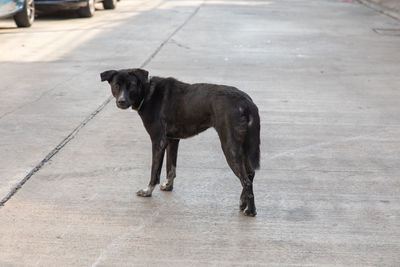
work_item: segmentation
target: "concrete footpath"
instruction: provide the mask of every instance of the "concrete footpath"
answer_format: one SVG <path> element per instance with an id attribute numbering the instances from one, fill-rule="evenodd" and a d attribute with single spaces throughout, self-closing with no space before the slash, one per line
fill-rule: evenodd
<path id="1" fill-rule="evenodd" d="M 400 28 L 400 22 L 355 2 L 325 0 L 217 1 L 144 1 L 122 0 L 114 12 L 100 11 L 90 20 L 44 17 L 31 31 L 15 29 L 6 24 L 0 24 L 0 51 L 10 51 L 1 55 L 0 71 L 3 81 L 0 90 L 0 199 L 8 198 L 0 208 L 0 266 L 285 266 L 290 265 L 397 266 L 400 262 L 400 37 L 392 32 Z M 151 75 L 172 76 L 188 82 L 210 82 L 234 85 L 248 93 L 259 107 L 261 119 L 262 156 L 261 169 L 256 173 L 254 191 L 258 214 L 256 218 L 243 217 L 238 207 L 241 185 L 224 160 L 217 134 L 211 129 L 193 138 L 181 141 L 178 156 L 177 177 L 173 192 L 163 192 L 156 188 L 152 198 L 138 198 L 134 192 L 148 184 L 151 160 L 150 141 L 136 112 L 118 110 L 112 101 L 106 104 L 111 89 L 98 78 L 101 71 L 142 65 L 150 71 Z M 24 178 L 29 178 L 15 194 L 10 194 Z"/>
<path id="2" fill-rule="evenodd" d="M 398 20 L 400 20 L 400 1 L 396 0 L 359 0 L 359 1 L 367 6 L 372 8 L 382 13 L 392 17 Z"/>

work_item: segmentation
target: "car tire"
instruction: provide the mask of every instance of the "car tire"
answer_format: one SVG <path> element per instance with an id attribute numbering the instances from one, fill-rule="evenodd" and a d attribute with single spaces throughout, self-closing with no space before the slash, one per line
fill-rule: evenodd
<path id="1" fill-rule="evenodd" d="M 103 0 L 103 5 L 104 9 L 114 9 L 116 8 L 117 0 Z"/>
<path id="2" fill-rule="evenodd" d="M 34 0 L 25 0 L 23 9 L 19 12 L 17 13 L 13 16 L 14 20 L 18 27 L 29 27 L 33 24 L 35 16 L 35 9 Z"/>
<path id="3" fill-rule="evenodd" d="M 87 5 L 84 7 L 80 7 L 82 8 L 78 9 L 78 15 L 81 17 L 87 17 L 85 18 L 92 17 L 94 15 L 95 11 L 95 0 L 87 0 Z"/>

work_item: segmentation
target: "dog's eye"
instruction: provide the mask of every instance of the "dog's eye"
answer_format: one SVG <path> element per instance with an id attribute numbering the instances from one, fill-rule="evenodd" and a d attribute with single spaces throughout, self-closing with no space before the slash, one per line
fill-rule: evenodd
<path id="1" fill-rule="evenodd" d="M 112 93 L 114 96 L 118 94 L 120 86 L 117 84 L 116 84 L 112 86 Z"/>

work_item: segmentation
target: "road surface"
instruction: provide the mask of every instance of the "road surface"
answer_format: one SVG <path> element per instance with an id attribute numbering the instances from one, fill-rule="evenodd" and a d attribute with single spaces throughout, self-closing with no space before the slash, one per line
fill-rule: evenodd
<path id="1" fill-rule="evenodd" d="M 276 266 L 296 265 L 397 266 L 400 261 L 400 38 L 400 22 L 353 1 L 320 0 L 242 1 L 216 0 L 196 1 L 150 0 L 122 0 L 114 11 L 99 9 L 92 19 L 79 19 L 70 14 L 40 17 L 30 29 L 17 29 L 11 20 L 0 20 L 0 201 L 0 266 Z M 209 82 L 233 85 L 248 93 L 259 107 L 261 119 L 262 155 L 261 169 L 256 173 L 254 191 L 258 215 L 254 218 L 243 217 L 238 208 L 241 185 L 224 160 L 217 134 L 211 129 L 193 138 L 181 141 L 178 159 L 177 176 L 173 192 L 154 191 L 152 198 L 139 198 L 134 193 L 149 182 L 151 151 L 150 141 L 136 112 L 117 110 L 113 101 L 109 102 L 109 85 L 100 82 L 99 73 L 105 70 L 142 66 L 152 75 L 171 76 L 187 82 Z"/>

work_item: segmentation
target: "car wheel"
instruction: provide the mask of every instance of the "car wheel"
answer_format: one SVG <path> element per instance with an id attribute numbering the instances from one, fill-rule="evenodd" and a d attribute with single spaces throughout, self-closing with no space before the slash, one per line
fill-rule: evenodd
<path id="1" fill-rule="evenodd" d="M 34 21 L 35 13 L 35 9 L 34 0 L 25 0 L 24 6 L 22 10 L 13 16 L 14 20 L 18 27 L 30 27 Z"/>
<path id="2" fill-rule="evenodd" d="M 103 0 L 103 5 L 104 9 L 115 9 L 116 7 L 117 0 Z"/>
<path id="3" fill-rule="evenodd" d="M 81 17 L 92 17 L 94 15 L 95 11 L 95 0 L 87 0 L 87 5 L 84 7 L 80 7 L 82 8 L 78 9 L 78 15 Z"/>

